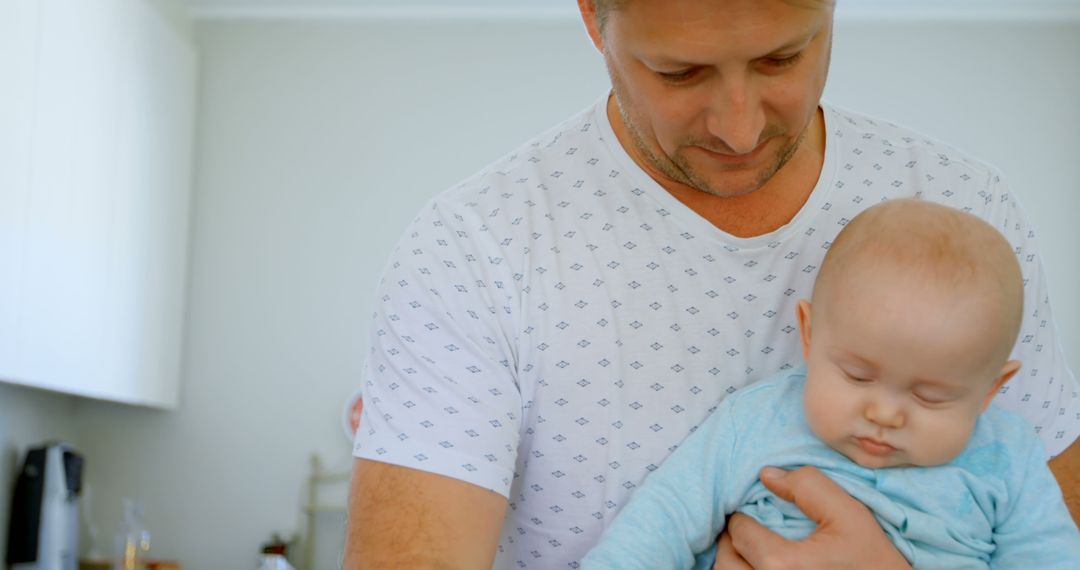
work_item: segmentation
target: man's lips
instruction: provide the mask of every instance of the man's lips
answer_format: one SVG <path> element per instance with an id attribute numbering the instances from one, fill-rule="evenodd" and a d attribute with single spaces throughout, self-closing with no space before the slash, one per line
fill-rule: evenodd
<path id="1" fill-rule="evenodd" d="M 701 146 L 697 147 L 708 155 L 712 159 L 719 162 L 731 164 L 739 164 L 751 161 L 758 157 L 768 145 L 769 140 L 764 140 L 748 153 L 740 154 L 733 154 L 711 150 L 711 149 Z"/>
<path id="2" fill-rule="evenodd" d="M 864 437 L 856 437 L 855 440 L 860 449 L 867 454 L 874 456 L 886 456 L 896 451 L 896 448 L 882 441 L 876 439 Z"/>

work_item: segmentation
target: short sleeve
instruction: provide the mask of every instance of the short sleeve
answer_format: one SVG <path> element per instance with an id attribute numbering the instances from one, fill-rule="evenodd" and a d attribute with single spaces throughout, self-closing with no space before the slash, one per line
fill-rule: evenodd
<path id="1" fill-rule="evenodd" d="M 515 295 L 512 275 L 481 220 L 465 206 L 448 206 L 435 200 L 411 224 L 392 255 L 379 284 L 371 329 L 371 350 L 364 369 L 362 417 L 354 445 L 354 456 L 440 474 L 508 495 L 515 467 L 523 404 L 516 378 L 514 350 Z"/>
<path id="2" fill-rule="evenodd" d="M 1020 414 L 1034 426 L 1049 455 L 1054 456 L 1065 450 L 1080 434 L 1080 395 L 1075 377 L 1068 367 L 1053 320 L 1046 278 L 1038 248 L 1036 234 L 1027 220 L 1022 207 L 996 172 L 992 172 L 984 199 L 990 202 L 992 223 L 1002 231 L 1013 247 L 1021 268 L 1024 285 L 1024 316 L 1012 357 L 1021 361 L 1022 367 L 1017 376 L 1005 385 L 996 400 L 999 404 Z"/>

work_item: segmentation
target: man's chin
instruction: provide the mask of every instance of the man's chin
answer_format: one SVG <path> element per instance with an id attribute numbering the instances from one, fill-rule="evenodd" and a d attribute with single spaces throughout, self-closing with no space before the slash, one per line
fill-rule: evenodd
<path id="1" fill-rule="evenodd" d="M 751 171 L 740 171 L 726 170 L 706 176 L 702 176 L 696 173 L 687 177 L 687 185 L 704 193 L 721 198 L 735 198 L 750 194 L 759 189 L 771 178 L 772 173 L 763 173 Z"/>
<path id="2" fill-rule="evenodd" d="M 724 198 L 732 198 L 747 195 L 761 188 L 776 175 L 782 165 L 777 158 L 763 163 L 761 159 L 747 161 L 745 164 L 730 164 L 718 165 L 708 160 L 691 161 L 683 154 L 677 164 L 682 176 L 684 184 L 711 195 Z"/>

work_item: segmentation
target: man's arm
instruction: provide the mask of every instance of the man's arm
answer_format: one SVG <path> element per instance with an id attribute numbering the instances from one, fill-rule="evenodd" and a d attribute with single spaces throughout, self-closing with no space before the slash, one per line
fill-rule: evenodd
<path id="1" fill-rule="evenodd" d="M 364 459 L 357 459 L 354 464 L 349 501 L 348 526 L 344 570 L 399 568 L 422 570 L 447 569 L 488 569 L 492 566 L 507 505 L 506 499 L 497 493 L 448 477 Z"/>
<path id="2" fill-rule="evenodd" d="M 1055 477 L 1062 491 L 1066 505 L 1075 523 L 1080 527 L 1080 440 L 1074 442 L 1066 450 L 1049 461 L 1049 466 Z"/>

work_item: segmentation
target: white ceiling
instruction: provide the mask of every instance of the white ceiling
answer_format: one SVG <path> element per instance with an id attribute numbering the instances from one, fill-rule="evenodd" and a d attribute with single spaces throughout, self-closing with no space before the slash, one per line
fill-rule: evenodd
<path id="1" fill-rule="evenodd" d="M 182 0 L 195 18 L 346 18 L 384 17 L 401 18 L 463 18 L 489 17 L 552 18 L 577 18 L 576 0 Z M 838 0 L 837 17 L 843 19 L 885 19 L 928 20 L 938 19 L 1023 20 L 1080 20 L 1080 0 Z"/>
<path id="2" fill-rule="evenodd" d="M 257 16 L 280 17 L 329 16 L 377 16 L 382 15 L 419 16 L 470 17 L 486 15 L 524 15 L 573 16 L 577 14 L 576 0 L 184 0 L 195 17 Z"/>

